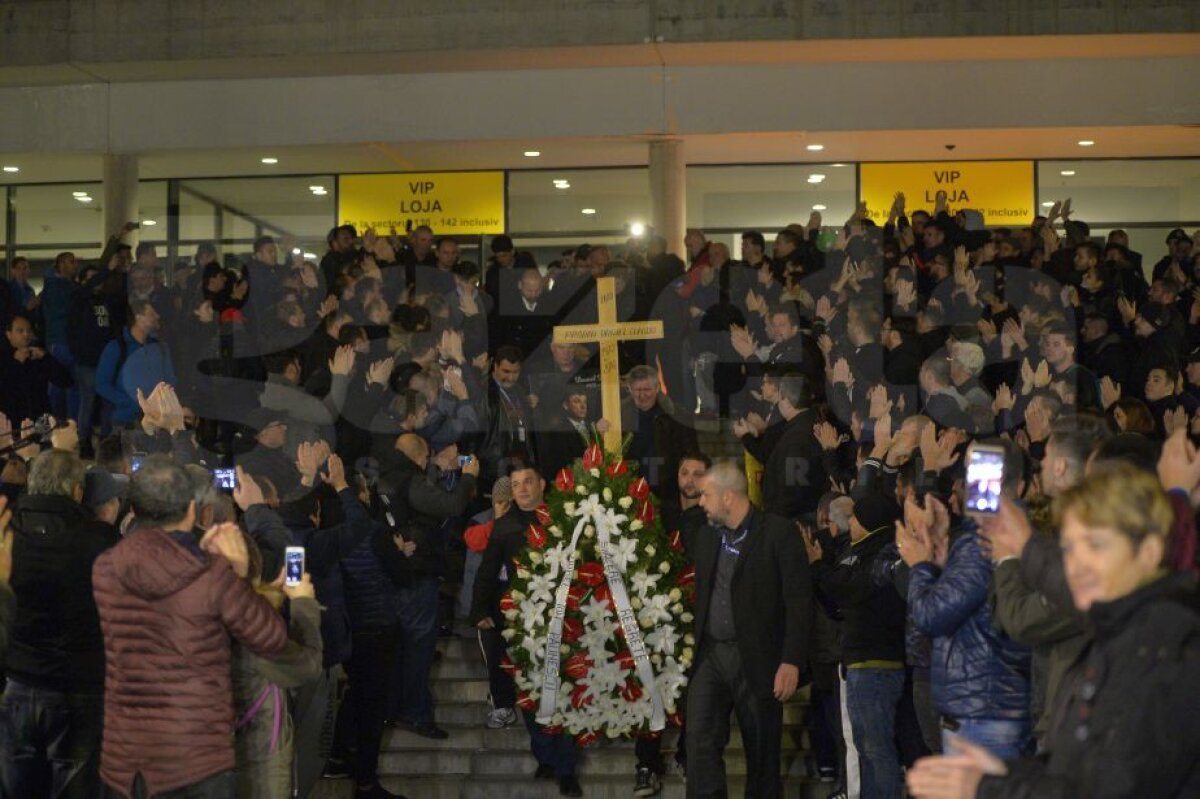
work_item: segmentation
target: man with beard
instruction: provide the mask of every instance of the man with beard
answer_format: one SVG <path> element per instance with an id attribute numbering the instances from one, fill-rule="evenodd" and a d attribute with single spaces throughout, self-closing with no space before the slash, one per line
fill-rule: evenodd
<path id="1" fill-rule="evenodd" d="M 144 299 L 134 299 L 129 302 L 131 324 L 115 340 L 108 343 L 102 353 L 97 366 L 96 391 L 113 405 L 113 424 L 131 428 L 142 416 L 137 396 L 139 390 L 148 397 L 160 382 L 175 386 L 176 377 L 168 352 L 155 336 L 159 329 L 160 318 L 152 303 Z"/>

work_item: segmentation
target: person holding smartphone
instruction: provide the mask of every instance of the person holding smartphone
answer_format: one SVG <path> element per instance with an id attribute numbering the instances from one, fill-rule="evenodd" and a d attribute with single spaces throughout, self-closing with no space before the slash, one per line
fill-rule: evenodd
<path id="1" fill-rule="evenodd" d="M 917 630 L 933 639 L 931 682 L 934 703 L 942 717 L 943 745 L 948 753 L 958 739 L 969 741 L 1003 758 L 1016 758 L 1025 752 L 1031 736 L 1030 699 L 1030 649 L 1004 636 L 993 623 L 989 595 L 993 568 L 975 520 L 969 517 L 953 522 L 946 505 L 938 498 L 927 494 L 922 505 L 912 498 L 906 503 L 905 522 L 897 543 L 901 557 L 911 571 L 908 592 L 909 614 Z M 997 492 L 1012 501 L 1021 498 L 1026 486 L 1024 454 L 1014 443 L 998 438 L 968 447 L 967 464 L 979 459 L 973 448 L 1000 454 L 999 464 L 991 463 L 977 479 L 978 486 L 971 488 L 972 475 L 969 470 L 966 505 L 973 514 L 994 514 L 999 508 Z"/>

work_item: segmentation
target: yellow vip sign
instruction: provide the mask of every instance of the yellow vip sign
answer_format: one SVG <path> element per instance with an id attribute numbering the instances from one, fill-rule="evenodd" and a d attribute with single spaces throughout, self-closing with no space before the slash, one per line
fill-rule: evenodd
<path id="1" fill-rule="evenodd" d="M 503 171 L 485 172 L 414 173 L 392 174 L 343 175 L 339 180 L 338 199 L 338 220 L 354 225 L 361 231 L 370 227 L 384 234 L 393 227 L 402 232 L 410 220 L 412 226 L 427 225 L 438 235 L 487 235 L 503 233 L 505 224 L 505 188 Z"/>
<path id="2" fill-rule="evenodd" d="M 860 199 L 866 202 L 870 217 L 878 223 L 885 221 L 895 193 L 899 190 L 905 194 L 907 212 L 922 209 L 932 212 L 938 191 L 945 191 L 951 211 L 973 209 L 982 212 L 986 225 L 999 226 L 1031 223 L 1035 215 L 1035 187 L 1033 161 L 991 161 L 978 162 L 863 163 L 860 168 Z"/>

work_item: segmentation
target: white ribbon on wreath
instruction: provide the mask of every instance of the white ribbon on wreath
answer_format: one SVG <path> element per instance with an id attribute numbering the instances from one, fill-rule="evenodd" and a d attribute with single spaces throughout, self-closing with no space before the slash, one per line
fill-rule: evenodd
<path id="1" fill-rule="evenodd" d="M 573 562 L 579 539 L 590 523 L 596 534 L 606 580 L 612 595 L 613 604 L 640 681 L 651 702 L 650 731 L 663 730 L 666 722 L 664 704 L 634 611 L 631 606 L 623 575 L 625 564 L 613 545 L 613 539 L 620 537 L 621 526 L 628 518 L 605 507 L 596 494 L 592 494 L 578 504 L 574 514 L 578 519 L 569 544 L 565 547 L 562 562 Z M 545 648 L 543 678 L 536 722 L 550 725 L 556 708 L 558 690 L 561 684 L 560 671 L 562 628 L 574 569 L 565 569 L 556 592 L 554 611 L 550 621 Z M 551 579 L 558 576 L 559 564 L 557 559 L 551 565 Z"/>

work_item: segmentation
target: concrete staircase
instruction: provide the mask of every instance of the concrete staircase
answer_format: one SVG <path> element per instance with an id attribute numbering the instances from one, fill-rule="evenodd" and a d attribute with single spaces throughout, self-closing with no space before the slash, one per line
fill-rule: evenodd
<path id="1" fill-rule="evenodd" d="M 536 763 L 530 753 L 528 735 L 522 723 L 504 730 L 486 730 L 488 687 L 482 660 L 474 635 L 465 628 L 458 631 L 461 637 L 439 641 L 442 657 L 433 670 L 437 722 L 451 734 L 447 741 L 432 741 L 403 731 L 386 730 L 380 762 L 381 780 L 388 789 L 414 799 L 539 799 L 559 796 L 556 781 L 533 780 Z M 636 761 L 631 741 L 604 741 L 584 751 L 578 773 L 586 798 L 601 799 L 632 797 Z M 802 730 L 807 707 L 805 695 L 785 707 L 784 753 L 785 796 L 791 799 L 824 799 L 830 787 L 807 779 L 805 763 L 807 736 Z M 730 796 L 741 796 L 746 762 L 736 727 L 724 758 L 730 779 Z M 349 799 L 354 793 L 349 780 L 322 780 L 313 799 Z M 664 779 L 663 798 L 682 799 L 685 795 L 685 782 L 673 769 Z M 664 758 L 672 765 L 678 732 L 667 732 L 664 745 Z"/>

